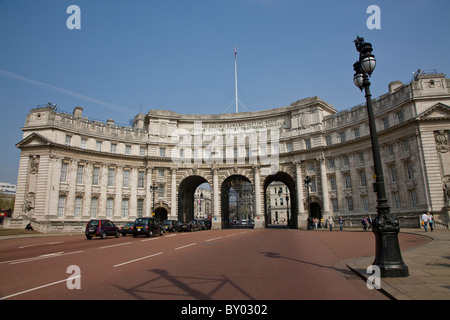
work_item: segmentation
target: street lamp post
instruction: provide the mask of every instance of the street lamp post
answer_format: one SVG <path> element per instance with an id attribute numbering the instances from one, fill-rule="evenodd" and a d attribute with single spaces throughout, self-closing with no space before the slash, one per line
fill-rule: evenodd
<path id="1" fill-rule="evenodd" d="M 152 191 L 152 203 L 153 201 L 152 208 L 152 216 L 155 215 L 155 192 L 159 191 L 158 190 L 158 186 L 154 183 L 149 187 L 151 193 Z"/>
<path id="2" fill-rule="evenodd" d="M 311 229 L 311 220 L 310 205 L 310 200 L 309 187 L 311 183 L 311 179 L 310 176 L 306 176 L 305 181 L 304 179 L 305 186 L 307 190 L 307 210 L 308 214 L 307 223 L 307 229 Z"/>
<path id="3" fill-rule="evenodd" d="M 353 65 L 355 73 L 354 78 L 354 83 L 361 91 L 364 89 L 365 93 L 372 147 L 375 175 L 374 191 L 377 193 L 377 217 L 373 220 L 372 229 L 376 239 L 376 254 L 373 264 L 380 268 L 381 277 L 407 277 L 409 274 L 408 268 L 402 259 L 401 253 L 398 240 L 398 234 L 400 230 L 398 221 L 393 218 L 390 213 L 390 207 L 388 203 L 384 182 L 381 157 L 379 147 L 374 114 L 371 98 L 369 77 L 375 68 L 376 62 L 374 55 L 372 53 L 373 48 L 371 44 L 364 41 L 364 38 L 358 36 L 354 42 L 357 50 L 360 53 L 358 61 Z"/>

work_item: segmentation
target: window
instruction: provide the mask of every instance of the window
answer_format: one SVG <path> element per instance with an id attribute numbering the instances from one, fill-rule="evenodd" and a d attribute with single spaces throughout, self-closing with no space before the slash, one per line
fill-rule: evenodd
<path id="1" fill-rule="evenodd" d="M 390 156 L 394 156 L 395 154 L 394 146 L 393 144 L 389 144 L 388 147 L 388 155 Z"/>
<path id="2" fill-rule="evenodd" d="M 293 143 L 291 142 L 287 142 L 286 145 L 286 151 L 288 152 L 292 152 L 293 150 Z"/>
<path id="3" fill-rule="evenodd" d="M 112 218 L 113 214 L 113 207 L 114 199 L 112 198 L 108 198 L 107 200 L 106 213 L 106 217 L 108 218 Z"/>
<path id="4" fill-rule="evenodd" d="M 396 168 L 393 166 L 391 167 L 390 168 L 391 182 L 397 182 L 397 175 Z"/>
<path id="5" fill-rule="evenodd" d="M 160 147 L 160 157 L 165 157 L 166 155 L 166 148 L 162 147 Z"/>
<path id="6" fill-rule="evenodd" d="M 125 198 L 123 199 L 122 200 L 122 218 L 126 218 L 128 217 L 129 203 L 129 199 Z"/>
<path id="7" fill-rule="evenodd" d="M 350 211 L 354 211 L 354 208 L 353 201 L 352 197 L 348 197 L 347 199 L 346 197 L 347 206 L 347 210 Z"/>
<path id="8" fill-rule="evenodd" d="M 116 153 L 117 145 L 118 144 L 115 144 L 111 143 L 111 147 L 110 152 L 112 153 Z"/>
<path id="9" fill-rule="evenodd" d="M 93 169 L 92 181 L 92 185 L 99 185 L 99 173 L 100 167 L 94 166 Z"/>
<path id="10" fill-rule="evenodd" d="M 335 165 L 334 158 L 329 158 L 328 160 L 327 158 L 327 163 L 328 169 L 334 169 L 335 167 Z"/>
<path id="11" fill-rule="evenodd" d="M 140 156 L 145 156 L 146 154 L 146 148 L 144 147 L 140 147 Z"/>
<path id="12" fill-rule="evenodd" d="M 139 218 L 143 216 L 144 199 L 138 199 L 137 202 L 137 217 Z"/>
<path id="13" fill-rule="evenodd" d="M 338 203 L 337 199 L 331 199 L 332 206 L 333 210 L 333 212 L 338 212 Z"/>
<path id="14" fill-rule="evenodd" d="M 80 146 L 83 150 L 84 149 L 86 148 L 87 140 L 86 138 L 81 138 L 81 141 Z"/>
<path id="15" fill-rule="evenodd" d="M 91 199 L 91 204 L 90 208 L 91 214 L 91 218 L 96 218 L 97 216 L 98 202 L 98 198 L 96 197 L 92 198 Z"/>
<path id="16" fill-rule="evenodd" d="M 361 200 L 362 206 L 363 211 L 369 211 L 368 198 L 367 196 L 361 196 Z"/>
<path id="17" fill-rule="evenodd" d="M 416 207 L 417 205 L 417 201 L 416 194 L 414 190 L 409 190 L 410 202 L 410 203 L 412 207 Z"/>
<path id="18" fill-rule="evenodd" d="M 123 172 L 123 187 L 130 187 L 130 170 L 128 169 L 124 169 Z"/>
<path id="19" fill-rule="evenodd" d="M 362 187 L 366 187 L 367 185 L 366 176 L 365 171 L 363 171 L 359 173 L 360 181 L 360 186 Z"/>
<path id="20" fill-rule="evenodd" d="M 65 213 L 65 208 L 66 196 L 62 195 L 60 195 L 58 201 L 58 206 L 57 210 L 58 218 L 63 218 Z"/>
<path id="21" fill-rule="evenodd" d="M 310 189 L 311 192 L 317 192 L 316 180 L 315 177 L 313 178 L 311 178 Z"/>
<path id="22" fill-rule="evenodd" d="M 68 163 L 66 162 L 62 162 L 61 167 L 61 171 L 60 182 L 66 182 L 67 180 L 67 175 Z"/>
<path id="23" fill-rule="evenodd" d="M 165 174 L 165 170 L 163 169 L 159 169 L 158 172 L 158 177 L 160 178 L 164 178 Z"/>
<path id="24" fill-rule="evenodd" d="M 359 128 L 354 128 L 353 132 L 354 131 L 355 140 L 356 139 L 360 137 L 360 132 Z"/>
<path id="25" fill-rule="evenodd" d="M 393 199 L 394 209 L 399 209 L 400 207 L 400 202 L 399 193 L 397 192 L 393 192 Z"/>
<path id="26" fill-rule="evenodd" d="M 73 138 L 69 135 L 66 135 L 65 138 L 65 144 L 66 146 L 70 146 L 71 142 L 71 138 Z"/>
<path id="27" fill-rule="evenodd" d="M 331 190 L 335 191 L 336 189 L 336 178 L 335 176 L 331 176 L 329 182 L 330 180 L 330 190 Z"/>
<path id="28" fill-rule="evenodd" d="M 314 162 L 310 162 L 307 164 L 307 168 L 308 172 L 313 173 L 315 172 L 315 167 Z"/>
<path id="29" fill-rule="evenodd" d="M 108 171 L 108 186 L 114 186 L 115 169 L 113 168 L 109 168 Z"/>
<path id="30" fill-rule="evenodd" d="M 100 141 L 96 141 L 96 151 L 101 151 L 102 142 Z"/>
<path id="31" fill-rule="evenodd" d="M 412 180 L 414 177 L 413 173 L 413 169 L 411 163 L 406 163 L 405 168 L 406 166 L 406 172 L 407 178 L 408 180 Z"/>
<path id="32" fill-rule="evenodd" d="M 145 171 L 139 171 L 138 174 L 138 188 L 144 188 L 144 181 L 145 175 Z"/>
<path id="33" fill-rule="evenodd" d="M 405 122 L 404 121 L 404 115 L 403 110 L 397 113 L 398 124 L 399 123 Z"/>
<path id="34" fill-rule="evenodd" d="M 125 154 L 127 155 L 131 155 L 131 146 L 127 145 L 125 147 Z"/>
<path id="35" fill-rule="evenodd" d="M 358 153 L 358 157 L 360 164 L 363 164 L 364 162 L 364 154 L 365 153 L 362 152 Z"/>
<path id="36" fill-rule="evenodd" d="M 311 147 L 311 139 L 307 138 L 309 139 L 305 139 L 305 147 L 306 149 L 310 149 Z"/>
<path id="37" fill-rule="evenodd" d="M 158 186 L 158 196 L 159 198 L 163 198 L 164 196 L 164 187 L 165 186 L 162 185 Z"/>
<path id="38" fill-rule="evenodd" d="M 350 175 L 346 174 L 348 175 L 344 175 L 344 188 L 349 189 L 351 188 L 351 179 Z"/>
<path id="39" fill-rule="evenodd" d="M 76 183 L 79 184 L 83 184 L 83 177 L 84 169 L 84 165 L 78 165 L 77 172 L 77 178 Z"/>
<path id="40" fill-rule="evenodd" d="M 331 135 L 329 135 L 325 137 L 326 141 L 326 145 L 329 146 L 333 145 L 332 144 L 332 140 Z"/>
<path id="41" fill-rule="evenodd" d="M 74 217 L 76 218 L 80 218 L 81 217 L 82 203 L 82 198 L 81 196 L 77 196 L 75 199 Z"/>
<path id="42" fill-rule="evenodd" d="M 345 155 L 341 158 L 343 158 L 343 165 L 345 166 L 349 166 L 349 156 L 347 155 Z"/>
<path id="43" fill-rule="evenodd" d="M 383 118 L 382 121 L 383 127 L 384 129 L 388 129 L 389 127 L 389 122 L 388 118 Z"/>
<path id="44" fill-rule="evenodd" d="M 346 133 L 344 132 L 340 132 L 342 133 L 339 133 L 341 143 L 345 142 L 346 140 Z"/>

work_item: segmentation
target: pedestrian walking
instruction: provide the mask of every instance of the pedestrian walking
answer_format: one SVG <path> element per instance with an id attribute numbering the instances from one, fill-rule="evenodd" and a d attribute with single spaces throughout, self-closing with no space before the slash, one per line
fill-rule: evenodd
<path id="1" fill-rule="evenodd" d="M 373 221 L 372 217 L 370 216 L 372 215 L 369 215 L 368 222 L 368 229 L 371 229 Z"/>
<path id="2" fill-rule="evenodd" d="M 432 214 L 430 213 L 428 216 L 428 221 L 430 228 L 431 232 L 435 231 L 434 230 L 433 228 L 434 226 L 434 218 Z"/>
<path id="3" fill-rule="evenodd" d="M 421 220 L 422 218 L 422 224 L 424 228 L 424 229 L 427 233 L 428 219 L 429 221 L 428 215 L 427 213 L 423 213 Z"/>
<path id="4" fill-rule="evenodd" d="M 330 215 L 327 221 L 328 225 L 330 231 L 332 231 L 333 225 L 333 220 L 331 216 Z"/>
<path id="5" fill-rule="evenodd" d="M 343 231 L 343 227 L 344 221 L 341 215 L 339 218 L 339 223 L 340 231 Z"/>
<path id="6" fill-rule="evenodd" d="M 366 217 L 364 216 L 361 221 L 361 222 L 363 226 L 363 230 L 366 231 L 367 231 L 367 222 L 368 224 Z"/>

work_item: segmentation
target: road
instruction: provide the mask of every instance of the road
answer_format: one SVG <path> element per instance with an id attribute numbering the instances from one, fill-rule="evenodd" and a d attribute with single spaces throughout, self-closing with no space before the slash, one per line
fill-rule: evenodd
<path id="1" fill-rule="evenodd" d="M 145 237 L 128 237 L 86 240 L 85 235 L 59 236 L 8 240 L 0 241 L 0 298 L 10 300 L 55 300 L 91 299 L 126 300 L 130 299 L 161 300 L 284 300 L 361 299 L 381 300 L 386 298 L 380 291 L 368 289 L 365 282 L 353 274 L 346 266 L 346 261 L 352 258 L 374 255 L 374 235 L 370 232 L 309 231 L 280 229 L 229 229 L 188 233 L 167 233 L 163 236 Z M 426 241 L 411 234 L 399 234 L 401 248 L 418 245 Z M 76 266 L 71 270 L 67 271 L 69 266 Z"/>

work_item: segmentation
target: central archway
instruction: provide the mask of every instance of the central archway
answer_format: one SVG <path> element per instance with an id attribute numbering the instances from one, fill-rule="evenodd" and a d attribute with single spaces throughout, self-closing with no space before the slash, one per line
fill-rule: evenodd
<path id="1" fill-rule="evenodd" d="M 240 175 L 232 175 L 224 180 L 221 187 L 221 209 L 222 229 L 225 229 L 238 226 L 252 227 L 254 220 L 254 212 L 253 208 L 254 200 L 254 194 L 253 187 L 250 181 L 247 177 Z"/>
<path id="2" fill-rule="evenodd" d="M 264 182 L 264 209 L 266 228 L 270 222 L 270 219 L 268 206 L 267 189 L 272 182 L 278 181 L 283 183 L 287 188 L 288 192 L 284 191 L 279 194 L 282 198 L 286 200 L 286 207 L 288 214 L 288 220 L 287 227 L 292 228 L 298 228 L 298 213 L 297 192 L 295 186 L 295 182 L 293 178 L 287 173 L 280 171 L 275 174 L 267 176 Z"/>

